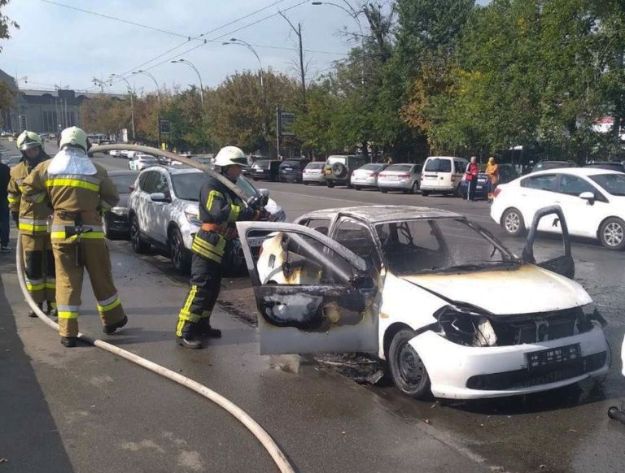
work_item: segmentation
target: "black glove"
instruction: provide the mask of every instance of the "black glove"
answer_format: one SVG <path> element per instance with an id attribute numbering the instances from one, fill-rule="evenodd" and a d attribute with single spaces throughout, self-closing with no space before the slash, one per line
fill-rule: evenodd
<path id="1" fill-rule="evenodd" d="M 262 208 L 261 203 L 262 198 L 259 196 L 252 196 L 248 198 L 246 202 L 249 207 L 256 210 L 260 210 Z"/>
<path id="2" fill-rule="evenodd" d="M 12 211 L 11 214 L 11 216 L 16 225 L 17 226 L 19 222 L 19 213 L 15 211 Z"/>

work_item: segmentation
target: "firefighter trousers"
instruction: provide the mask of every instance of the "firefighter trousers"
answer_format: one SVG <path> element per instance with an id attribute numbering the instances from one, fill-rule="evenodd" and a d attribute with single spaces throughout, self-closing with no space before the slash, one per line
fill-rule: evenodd
<path id="1" fill-rule="evenodd" d="M 182 336 L 182 328 L 186 322 L 196 323 L 203 319 L 209 319 L 220 292 L 222 275 L 222 268 L 221 263 L 205 258 L 193 252 L 192 256 L 191 279 L 191 287 L 180 312 L 176 332 L 176 336 Z"/>
<path id="2" fill-rule="evenodd" d="M 56 270 L 56 286 L 59 333 L 62 337 L 75 337 L 78 333 L 78 317 L 80 309 L 84 269 L 87 270 L 97 303 L 97 308 L 104 326 L 115 324 L 126 316 L 113 281 L 111 264 L 107 245 L 104 238 L 85 238 L 79 240 L 68 238 L 52 241 Z"/>
<path id="3" fill-rule="evenodd" d="M 27 288 L 30 295 L 37 304 L 41 304 L 47 300 L 49 309 L 55 307 L 55 264 L 49 234 L 40 234 L 34 235 L 24 234 L 20 234 L 24 265 L 25 279 Z"/>

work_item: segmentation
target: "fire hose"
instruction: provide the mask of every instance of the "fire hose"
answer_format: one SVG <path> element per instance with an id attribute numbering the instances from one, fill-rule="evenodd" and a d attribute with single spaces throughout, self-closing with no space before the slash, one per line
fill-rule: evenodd
<path id="1" fill-rule="evenodd" d="M 231 401 L 202 384 L 135 354 L 99 339 L 93 339 L 79 332 L 78 339 L 125 359 L 193 391 L 214 403 L 225 410 L 245 426 L 257 439 L 269 454 L 281 473 L 295 473 L 294 468 L 279 447 L 267 432 L 252 417 Z M 191 160 L 178 156 L 174 153 L 158 150 L 154 148 L 132 145 L 106 145 L 92 148 L 89 153 L 114 149 L 130 149 L 163 156 L 197 168 L 221 181 L 237 194 L 244 195 L 236 186 L 219 174 Z M 24 274 L 24 267 L 21 242 L 18 237 L 16 252 L 16 265 L 19 284 L 26 302 L 39 319 L 58 332 L 58 324 L 51 320 L 39 307 L 32 298 L 27 289 Z"/>

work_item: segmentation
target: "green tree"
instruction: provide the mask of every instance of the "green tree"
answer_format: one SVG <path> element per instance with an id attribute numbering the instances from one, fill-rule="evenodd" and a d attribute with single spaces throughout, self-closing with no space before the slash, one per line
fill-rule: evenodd
<path id="1" fill-rule="evenodd" d="M 10 32 L 11 28 L 19 29 L 19 25 L 14 21 L 9 18 L 2 12 L 10 0 L 0 0 L 0 41 L 5 40 L 10 38 Z M 10 108 L 14 101 L 15 93 L 9 85 L 3 82 L 0 82 L 0 112 Z M 0 44 L 0 53 L 2 50 L 2 44 Z"/>

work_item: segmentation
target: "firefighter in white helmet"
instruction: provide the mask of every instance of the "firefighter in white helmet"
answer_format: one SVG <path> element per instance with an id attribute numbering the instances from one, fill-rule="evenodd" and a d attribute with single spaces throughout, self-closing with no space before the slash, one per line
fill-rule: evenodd
<path id="1" fill-rule="evenodd" d="M 119 199 L 118 193 L 104 168 L 92 162 L 87 155 L 89 146 L 86 133 L 81 128 L 71 127 L 61 131 L 60 149 L 54 158 L 37 166 L 23 182 L 23 197 L 33 202 L 48 202 L 53 210 L 51 238 L 56 270 L 56 291 L 59 331 L 62 344 L 68 347 L 76 346 L 84 269 L 88 270 L 105 334 L 111 334 L 128 323 L 113 281 L 109 254 L 102 225 L 101 214 L 115 205 Z"/>
<path id="2" fill-rule="evenodd" d="M 210 316 L 219 294 L 222 274 L 222 261 L 227 252 L 231 250 L 231 240 L 237 237 L 235 221 L 266 219 L 269 214 L 259 206 L 258 198 L 254 198 L 246 204 L 237 195 L 221 182 L 209 176 L 199 192 L 199 218 L 202 224 L 192 243 L 191 287 L 179 314 L 176 334 L 178 343 L 185 348 L 201 348 L 205 337 L 221 338 L 221 331 L 211 327 Z M 233 183 L 237 182 L 243 167 L 247 165 L 247 160 L 242 150 L 233 146 L 226 146 L 219 151 L 214 162 L 221 174 Z"/>
<path id="3" fill-rule="evenodd" d="M 8 191 L 9 208 L 18 229 L 22 249 L 27 290 L 37 305 L 43 309 L 43 303 L 46 302 L 46 312 L 53 317 L 56 313 L 55 292 L 55 271 L 48 225 L 48 220 L 52 212 L 47 202 L 35 203 L 22 198 L 22 185 L 24 180 L 33 170 L 39 164 L 50 159 L 43 149 L 43 142 L 37 133 L 26 130 L 20 134 L 16 141 L 16 145 L 22 156 L 22 160 L 11 170 Z M 28 316 L 36 317 L 35 313 L 31 311 Z"/>

